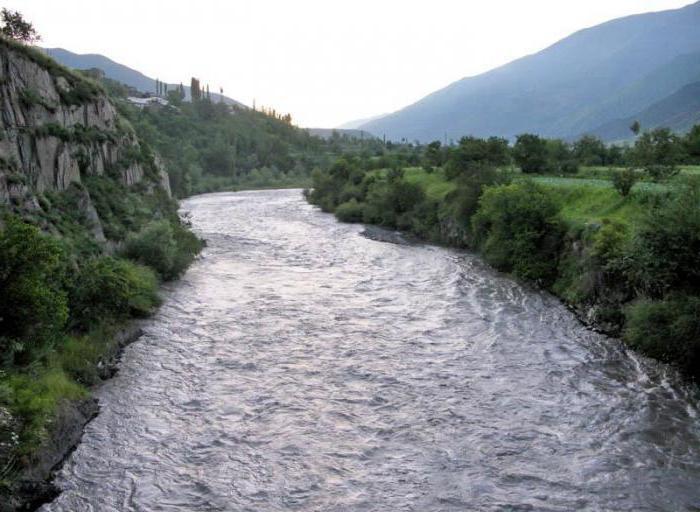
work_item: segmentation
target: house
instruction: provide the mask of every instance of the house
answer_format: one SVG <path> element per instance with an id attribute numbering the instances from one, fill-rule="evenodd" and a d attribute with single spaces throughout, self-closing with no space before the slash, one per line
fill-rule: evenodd
<path id="1" fill-rule="evenodd" d="M 146 97 L 144 98 L 131 96 L 126 99 L 131 103 L 131 104 L 139 108 L 143 108 L 149 106 L 166 106 L 170 103 L 166 99 L 159 97 Z"/>

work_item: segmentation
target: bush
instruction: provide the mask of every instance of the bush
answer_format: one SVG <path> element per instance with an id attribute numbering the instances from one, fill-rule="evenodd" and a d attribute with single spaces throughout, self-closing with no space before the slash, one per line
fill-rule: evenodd
<path id="1" fill-rule="evenodd" d="M 179 224 L 172 224 L 166 221 L 153 221 L 145 226 L 141 231 L 128 237 L 122 254 L 128 258 L 148 266 L 155 270 L 163 280 L 171 280 L 180 276 L 192 261 L 201 248 L 202 242 L 192 233 Z"/>
<path id="2" fill-rule="evenodd" d="M 676 364 L 684 371 L 696 377 L 700 376 L 700 298 L 692 296 L 675 296 L 661 301 L 641 300 L 628 307 L 626 311 L 626 325 L 623 338 L 632 346 L 649 356 L 662 361 Z"/>
<path id="3" fill-rule="evenodd" d="M 177 245 L 171 225 L 166 221 L 153 221 L 145 226 L 142 230 L 129 236 L 126 241 L 123 253 L 128 258 L 139 262 L 152 268 L 164 279 L 172 278 L 177 250 Z"/>
<path id="4" fill-rule="evenodd" d="M 628 255 L 630 262 L 630 280 L 647 295 L 653 298 L 660 298 L 670 290 L 684 290 L 695 294 L 700 288 L 700 182 L 689 182 L 682 188 L 652 207 L 644 216 L 635 241 Z"/>
<path id="5" fill-rule="evenodd" d="M 525 182 L 487 188 L 479 201 L 479 209 L 472 219 L 472 227 L 474 239 L 483 252 L 485 259 L 500 270 L 511 272 L 518 276 L 546 284 L 550 284 L 556 276 L 558 255 L 563 235 L 563 228 L 558 217 L 559 207 L 547 192 L 531 182 Z"/>
<path id="6" fill-rule="evenodd" d="M 187 269 L 204 246 L 204 242 L 195 235 L 188 227 L 179 222 L 172 225 L 174 239 L 175 239 L 177 250 L 171 270 L 171 276 L 174 278 L 181 276 Z"/>
<path id="7" fill-rule="evenodd" d="M 358 202 L 354 197 L 351 200 L 341 204 L 335 209 L 335 215 L 337 219 L 343 222 L 356 222 L 354 223 L 362 222 L 363 218 L 364 204 Z"/>
<path id="8" fill-rule="evenodd" d="M 122 259 L 106 256 L 92 259 L 84 265 L 77 274 L 70 292 L 71 318 L 74 327 L 84 331 L 99 322 L 109 318 L 124 319 L 130 316 L 144 317 L 150 314 L 159 302 L 156 277 L 150 269 Z"/>
<path id="9" fill-rule="evenodd" d="M 425 193 L 419 185 L 404 181 L 399 173 L 392 173 L 387 180 L 376 181 L 371 184 L 367 195 L 366 206 L 363 211 L 363 221 L 369 223 L 375 223 L 394 228 L 407 229 L 411 227 L 412 212 L 425 200 Z"/>
<path id="10" fill-rule="evenodd" d="M 13 216 L 7 216 L 0 237 L 0 355 L 4 364 L 25 364 L 52 346 L 62 331 L 68 315 L 66 294 L 62 288 L 65 262 L 63 250 L 57 241 L 43 234 L 35 227 L 25 223 Z"/>
<path id="11" fill-rule="evenodd" d="M 626 169 L 619 172 L 615 172 L 612 177 L 612 182 L 614 187 L 623 197 L 627 197 L 638 180 L 638 176 L 633 169 Z"/>

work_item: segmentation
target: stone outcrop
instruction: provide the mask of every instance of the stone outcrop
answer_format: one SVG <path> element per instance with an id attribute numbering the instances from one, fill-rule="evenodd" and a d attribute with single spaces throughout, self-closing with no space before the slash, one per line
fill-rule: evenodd
<path id="1" fill-rule="evenodd" d="M 161 187 L 169 194 L 170 190 L 167 173 L 157 157 L 145 155 L 129 123 L 120 117 L 115 107 L 97 84 L 61 67 L 34 49 L 18 47 L 15 43 L 0 40 L 0 205 L 5 204 L 16 208 L 29 210 L 40 207 L 34 196 L 46 191 L 62 191 L 87 176 L 108 174 L 129 186 L 148 180 L 148 188 Z M 94 210 L 87 195 L 85 214 L 93 218 Z M 100 239 L 101 227 L 95 229 L 96 238 Z"/>

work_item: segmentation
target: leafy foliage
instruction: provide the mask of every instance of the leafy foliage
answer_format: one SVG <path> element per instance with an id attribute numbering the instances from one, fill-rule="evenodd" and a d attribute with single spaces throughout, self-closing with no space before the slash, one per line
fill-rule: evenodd
<path id="1" fill-rule="evenodd" d="M 40 233 L 38 229 L 12 216 L 4 218 L 4 228 L 0 233 L 0 324 L 0 354 L 5 365 L 26 364 L 43 352 L 47 350 L 56 342 L 68 316 L 67 297 L 62 285 L 65 265 L 64 253 L 58 241 Z"/>
<path id="2" fill-rule="evenodd" d="M 530 182 L 526 182 L 487 188 L 481 197 L 479 210 L 471 220 L 475 238 L 487 261 L 499 269 L 511 272 L 518 276 L 547 284 L 551 283 L 556 275 L 558 254 L 563 234 L 563 227 L 557 217 L 558 207 L 555 201 L 545 190 Z"/>

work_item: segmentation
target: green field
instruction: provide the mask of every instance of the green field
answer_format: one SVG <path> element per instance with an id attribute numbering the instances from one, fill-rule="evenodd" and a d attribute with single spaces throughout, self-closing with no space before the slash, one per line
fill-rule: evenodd
<path id="1" fill-rule="evenodd" d="M 539 175 L 525 175 L 515 172 L 515 180 L 529 179 L 548 189 L 552 190 L 562 205 L 561 215 L 563 219 L 572 226 L 580 226 L 590 223 L 600 223 L 604 218 L 627 224 L 635 224 L 649 204 L 651 194 L 667 191 L 675 180 L 667 184 L 662 184 L 645 181 L 638 182 L 628 197 L 624 198 L 613 187 L 610 176 L 622 169 L 602 167 L 584 167 L 577 175 L 566 177 Z M 447 180 L 441 168 L 429 173 L 420 167 L 404 168 L 404 178 L 407 182 L 419 185 L 430 199 L 440 200 L 456 188 L 455 182 Z M 682 166 L 680 175 L 700 175 L 700 166 Z M 387 170 L 381 170 L 378 174 L 385 174 Z"/>

